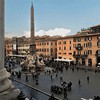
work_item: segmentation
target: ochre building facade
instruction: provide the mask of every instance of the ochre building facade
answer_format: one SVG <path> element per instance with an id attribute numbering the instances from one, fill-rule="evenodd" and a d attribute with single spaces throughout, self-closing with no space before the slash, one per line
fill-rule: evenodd
<path id="1" fill-rule="evenodd" d="M 55 36 L 51 37 L 49 36 L 35 37 L 36 50 L 38 54 L 46 60 L 49 59 L 53 58 L 56 59 L 63 59 L 70 60 L 74 61 L 74 64 L 79 65 L 89 66 L 94 68 L 98 66 L 100 63 L 100 25 L 96 25 L 98 26 L 94 26 L 87 29 L 83 29 L 79 32 L 77 32 L 77 34 L 69 36 L 63 37 L 59 37 Z M 17 43 L 20 44 L 28 44 L 27 48 L 29 48 L 29 43 L 30 39 L 24 39 L 23 38 L 24 42 Z M 9 50 L 8 46 L 5 46 L 6 49 L 6 54 L 10 53 L 8 52 L 7 51 L 14 51 L 10 48 Z M 18 45 L 18 48 L 23 49 L 24 49 L 25 49 L 25 45 L 24 48 L 23 47 L 23 45 Z M 5 45 L 7 45 L 8 43 L 6 41 Z M 27 52 L 29 53 L 28 49 L 25 51 L 27 51 L 26 54 Z M 13 45 L 11 44 L 9 44 L 9 45 Z M 11 46 L 12 48 L 14 47 L 12 46 Z"/>

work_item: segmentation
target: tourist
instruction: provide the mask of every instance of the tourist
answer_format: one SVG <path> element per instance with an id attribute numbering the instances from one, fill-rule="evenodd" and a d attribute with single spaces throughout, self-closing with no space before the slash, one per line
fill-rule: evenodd
<path id="1" fill-rule="evenodd" d="M 74 72 L 74 68 L 72 68 L 72 72 Z"/>
<path id="2" fill-rule="evenodd" d="M 58 73 L 56 73 L 56 77 L 58 77 Z"/>
<path id="3" fill-rule="evenodd" d="M 61 73 L 60 80 L 61 81 L 63 81 L 63 77 Z"/>
<path id="4" fill-rule="evenodd" d="M 98 70 L 95 70 L 95 74 L 97 71 Z"/>
<path id="5" fill-rule="evenodd" d="M 52 94 L 49 99 L 50 100 L 55 100 L 54 95 Z"/>
<path id="6" fill-rule="evenodd" d="M 34 73 L 32 73 L 32 78 L 35 79 Z"/>
<path id="7" fill-rule="evenodd" d="M 80 78 L 78 81 L 79 86 L 81 83 Z"/>
<path id="8" fill-rule="evenodd" d="M 77 72 L 79 68 L 77 66 Z"/>
<path id="9" fill-rule="evenodd" d="M 51 81 L 52 79 L 52 74 L 51 76 Z"/>
<path id="10" fill-rule="evenodd" d="M 28 75 L 26 73 L 26 82 L 28 82 Z"/>
<path id="11" fill-rule="evenodd" d="M 49 74 L 50 76 L 51 72 L 49 69 Z"/>
<path id="12" fill-rule="evenodd" d="M 55 80 L 55 77 L 53 75 L 52 79 Z"/>
<path id="13" fill-rule="evenodd" d="M 67 94 L 68 96 L 67 92 L 68 91 L 64 92 L 64 98 L 67 98 Z"/>
<path id="14" fill-rule="evenodd" d="M 36 85 L 40 84 L 38 83 L 38 79 L 36 79 Z"/>
<path id="15" fill-rule="evenodd" d="M 89 83 L 89 75 L 87 78 L 87 82 Z"/>

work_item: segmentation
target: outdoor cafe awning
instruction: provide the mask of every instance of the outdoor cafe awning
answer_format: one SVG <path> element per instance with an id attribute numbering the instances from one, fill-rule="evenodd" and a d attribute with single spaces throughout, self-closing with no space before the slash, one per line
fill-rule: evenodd
<path id="1" fill-rule="evenodd" d="M 75 60 L 65 59 L 54 59 L 54 61 L 58 61 L 67 62 L 71 62 Z"/>

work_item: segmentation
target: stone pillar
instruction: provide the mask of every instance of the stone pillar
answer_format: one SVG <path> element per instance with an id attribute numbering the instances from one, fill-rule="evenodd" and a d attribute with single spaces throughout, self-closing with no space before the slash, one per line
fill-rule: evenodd
<path id="1" fill-rule="evenodd" d="M 10 72 L 9 74 L 6 70 L 6 68 L 4 68 L 4 0 L 0 0 L 0 100 L 13 100 L 11 99 L 16 100 L 17 96 L 20 94 L 20 90 L 15 88 L 12 84 L 11 80 L 7 79 L 10 77 Z"/>
<path id="2" fill-rule="evenodd" d="M 4 0 L 0 0 L 0 69 L 4 67 L 4 5 L 3 7 L 4 3 Z"/>

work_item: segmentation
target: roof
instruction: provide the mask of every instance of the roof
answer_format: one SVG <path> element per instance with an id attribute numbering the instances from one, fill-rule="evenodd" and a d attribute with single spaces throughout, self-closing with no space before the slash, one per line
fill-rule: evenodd
<path id="1" fill-rule="evenodd" d="M 99 27 L 100 29 L 100 24 L 98 25 L 96 25 L 89 28 L 98 28 Z"/>

